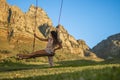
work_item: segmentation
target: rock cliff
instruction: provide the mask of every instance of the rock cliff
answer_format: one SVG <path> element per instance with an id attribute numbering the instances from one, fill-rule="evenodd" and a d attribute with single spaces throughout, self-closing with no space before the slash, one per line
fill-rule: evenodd
<path id="1" fill-rule="evenodd" d="M 63 26 L 60 26 L 60 38 L 62 41 L 63 49 L 66 49 L 63 51 L 69 52 L 75 54 L 77 54 L 81 57 L 90 56 L 94 58 L 96 58 L 96 55 L 92 52 L 91 51 L 89 47 L 87 45 L 84 40 L 77 40 L 71 35 L 66 31 L 68 30 L 65 30 Z"/>

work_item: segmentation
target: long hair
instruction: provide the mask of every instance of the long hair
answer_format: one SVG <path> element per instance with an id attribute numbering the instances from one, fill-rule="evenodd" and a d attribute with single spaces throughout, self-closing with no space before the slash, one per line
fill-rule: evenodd
<path id="1" fill-rule="evenodd" d="M 53 44 L 54 46 L 58 44 L 58 41 L 59 43 L 57 36 L 58 38 L 57 33 L 56 31 L 51 31 L 51 33 L 53 40 Z"/>

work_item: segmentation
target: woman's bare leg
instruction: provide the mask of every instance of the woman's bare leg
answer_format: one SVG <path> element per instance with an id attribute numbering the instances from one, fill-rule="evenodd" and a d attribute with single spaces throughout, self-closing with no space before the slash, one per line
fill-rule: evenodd
<path id="1" fill-rule="evenodd" d="M 54 66 L 53 60 L 53 56 L 48 56 L 48 60 L 50 67 Z"/>
<path id="2" fill-rule="evenodd" d="M 30 54 L 20 54 L 16 55 L 23 59 L 27 59 L 32 58 L 45 56 L 47 56 L 51 55 L 44 50 L 40 50 L 35 52 L 34 52 Z"/>

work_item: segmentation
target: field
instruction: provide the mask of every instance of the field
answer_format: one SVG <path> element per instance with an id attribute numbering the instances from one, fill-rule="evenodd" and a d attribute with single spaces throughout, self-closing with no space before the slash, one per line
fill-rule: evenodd
<path id="1" fill-rule="evenodd" d="M 30 61 L 30 62 L 25 60 L 21 61 L 18 61 L 14 59 L 8 59 L 10 60 L 5 60 L 0 62 L 0 80 L 120 80 L 120 61 L 119 59 L 115 59 L 103 61 L 86 60 L 84 59 L 74 60 L 56 61 L 54 67 L 50 68 L 47 62 L 38 62 Z"/>
<path id="2" fill-rule="evenodd" d="M 106 60 L 87 58 L 80 58 L 80 56 L 73 54 L 71 54 L 66 51 L 66 53 L 65 54 L 61 54 L 63 53 L 62 50 L 60 52 L 58 51 L 54 58 L 55 66 L 53 67 L 49 67 L 49 65 L 47 61 L 47 57 L 42 58 L 44 57 L 34 59 L 24 60 L 19 60 L 19 61 L 15 59 L 15 55 L 19 53 L 28 53 L 32 52 L 32 40 L 24 38 L 19 36 L 20 39 L 18 39 L 19 41 L 15 43 L 8 43 L 8 41 L 6 39 L 5 35 L 1 35 L 0 42 L 0 80 L 120 80 L 120 59 L 112 59 Z M 44 48 L 44 44 L 41 42 L 36 42 L 36 50 Z M 38 44 L 39 43 L 41 44 Z"/>

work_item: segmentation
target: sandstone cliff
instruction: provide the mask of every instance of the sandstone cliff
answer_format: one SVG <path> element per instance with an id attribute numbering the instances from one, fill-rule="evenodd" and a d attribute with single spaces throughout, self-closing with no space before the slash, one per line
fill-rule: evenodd
<path id="1" fill-rule="evenodd" d="M 77 40 L 71 35 L 66 31 L 68 30 L 65 30 L 63 26 L 60 26 L 60 38 L 62 41 L 63 49 L 66 49 L 64 51 L 75 54 L 79 55 L 81 57 L 89 56 L 90 57 L 96 58 L 96 55 L 92 52 L 91 51 L 89 47 L 87 45 L 84 40 Z"/>
<path id="2" fill-rule="evenodd" d="M 113 35 L 109 37 L 105 40 L 104 40 L 99 43 L 92 49 L 93 51 L 94 53 L 95 51 L 96 55 L 102 58 L 107 58 L 120 57 L 120 33 Z"/>
<path id="3" fill-rule="evenodd" d="M 15 50 L 16 44 L 21 45 L 23 42 L 25 45 L 25 41 L 22 40 L 29 40 L 29 43 L 32 37 L 33 39 L 33 31 L 36 26 L 36 31 L 37 35 L 38 33 L 40 37 L 44 37 L 40 31 L 39 32 L 39 27 L 43 26 L 47 26 L 53 29 L 54 31 L 55 29 L 55 28 L 52 23 L 51 19 L 47 16 L 46 12 L 41 8 L 37 8 L 37 14 L 36 11 L 36 7 L 33 5 L 31 5 L 28 11 L 28 12 L 25 13 L 21 11 L 21 9 L 16 6 L 12 6 L 7 4 L 6 1 L 7 0 L 0 0 L 0 3 L 2 3 L 0 6 L 0 37 L 4 37 L 4 40 L 7 39 L 5 36 L 9 36 L 8 37 L 11 41 L 13 43 L 12 45 Z M 60 32 L 61 30 L 60 36 L 63 43 L 62 42 L 63 46 L 63 50 L 62 48 L 63 53 L 72 53 L 77 55 L 81 57 L 89 56 L 92 57 L 96 58 L 96 55 L 92 52 L 91 52 L 89 47 L 86 44 L 84 40 L 77 40 L 65 30 L 63 26 L 60 26 Z M 46 31 L 43 32 L 46 33 Z M 35 17 L 36 15 L 36 19 Z M 36 22 L 36 25 L 35 24 Z M 1 39 L 2 41 L 2 38 Z"/>

